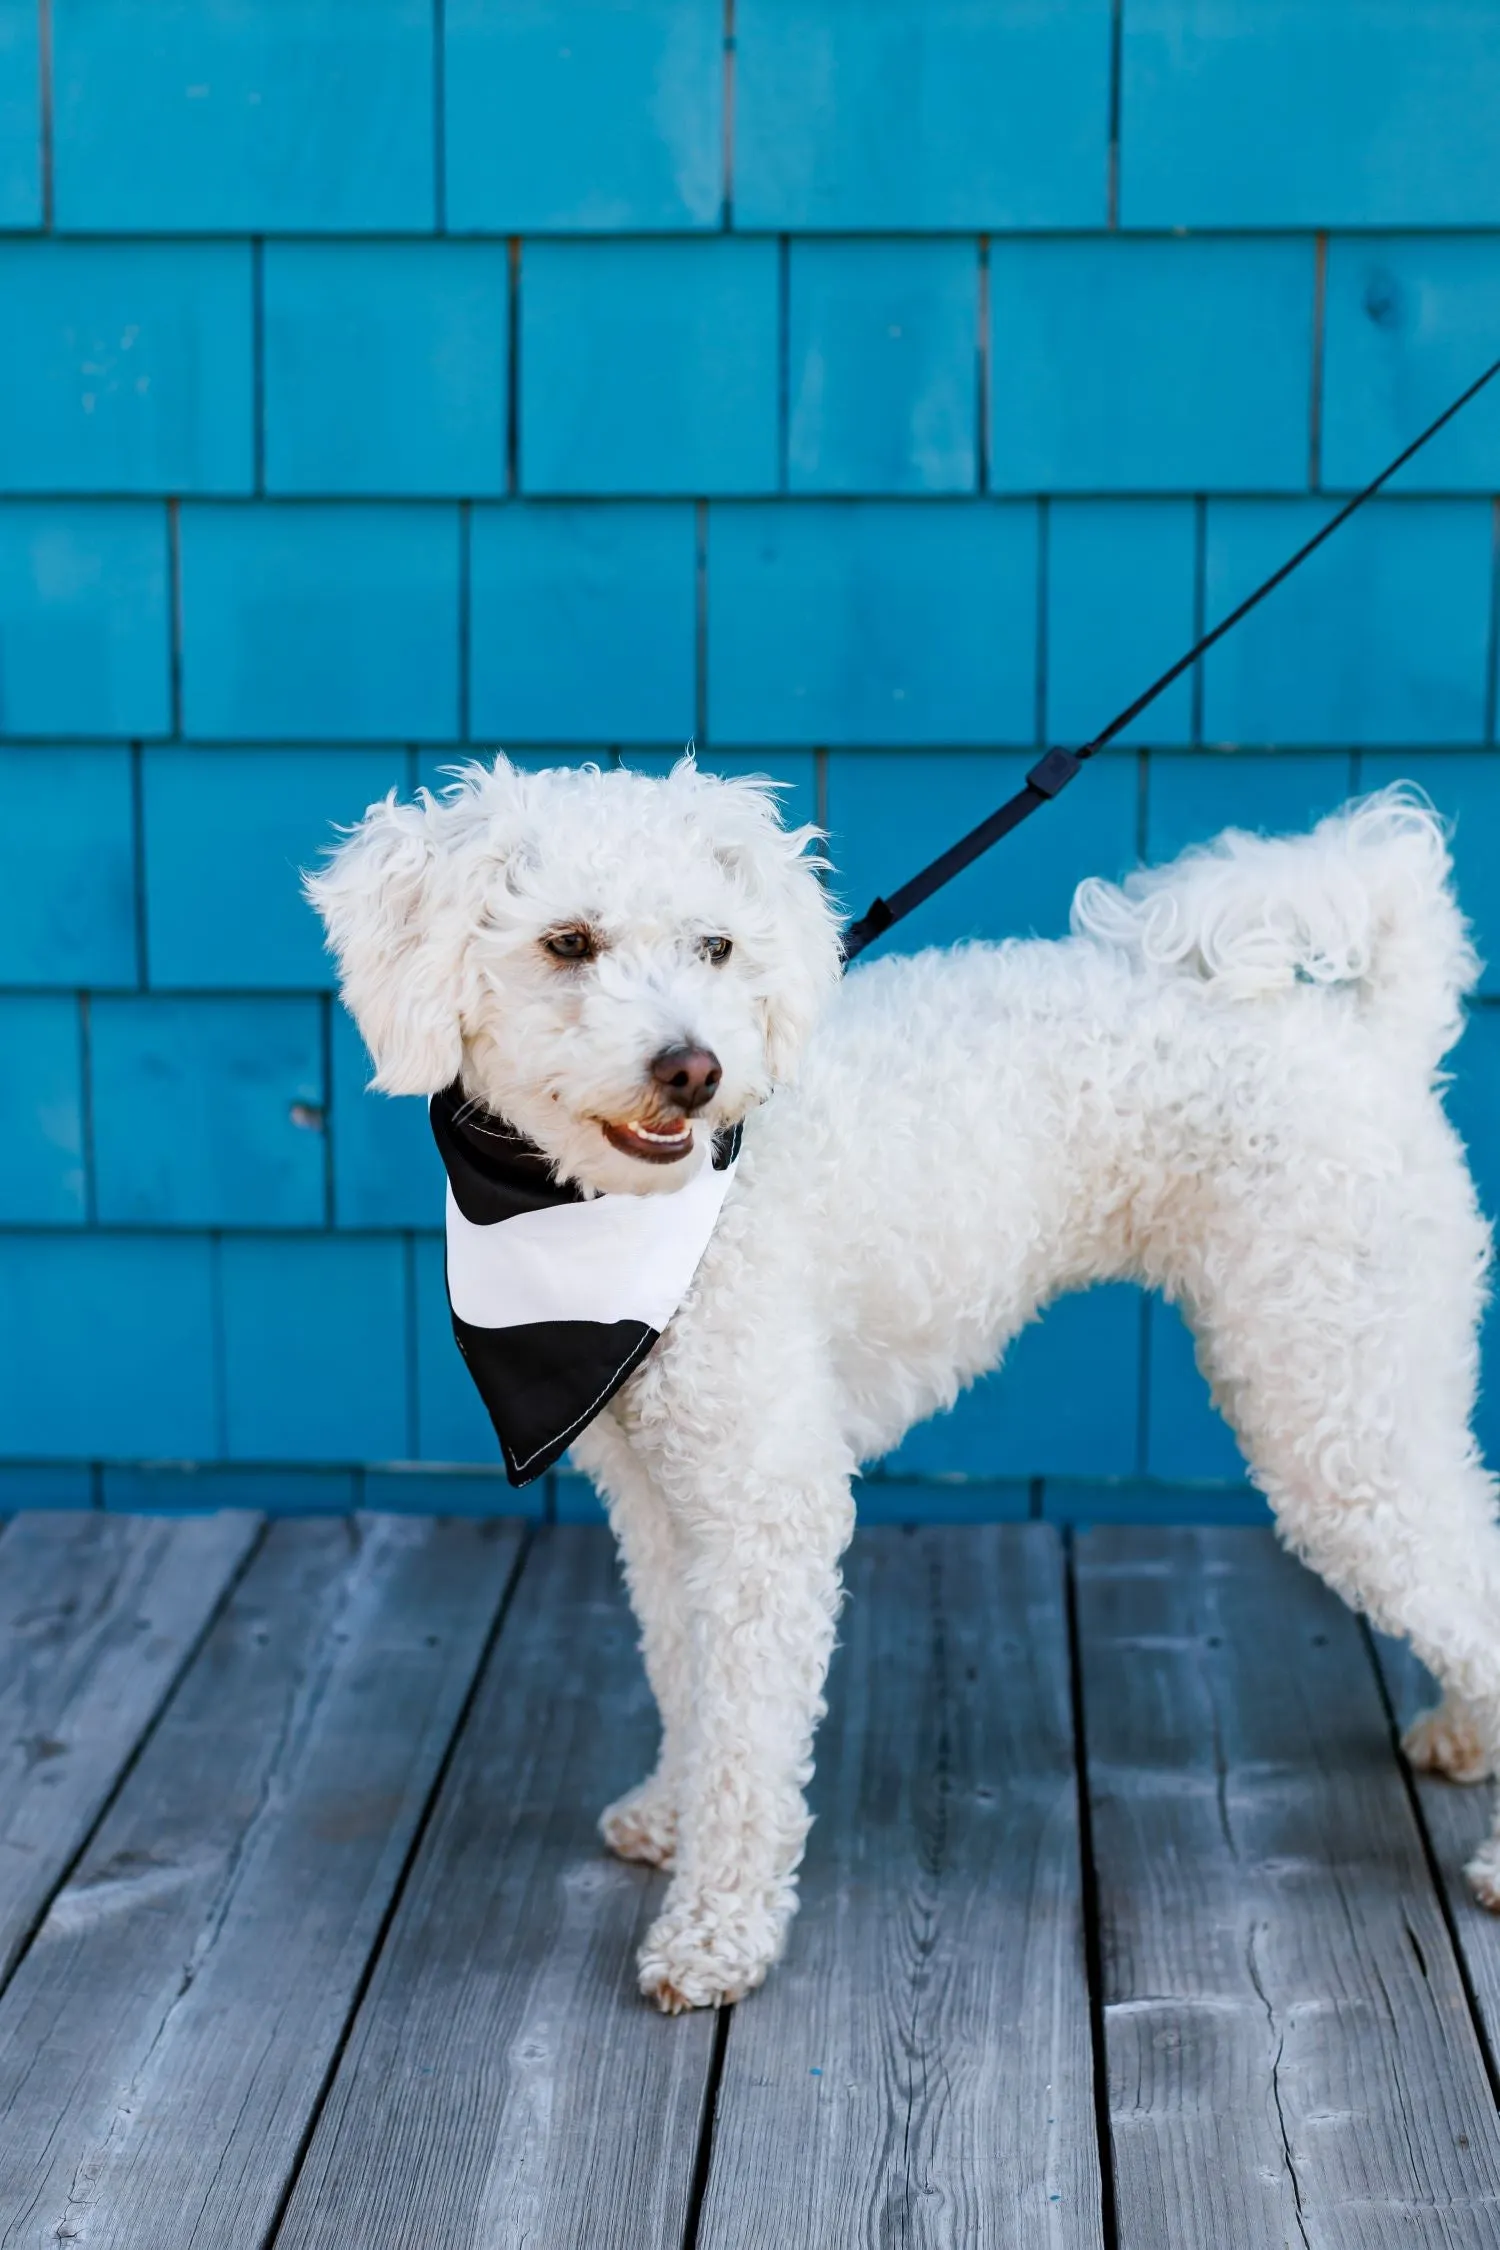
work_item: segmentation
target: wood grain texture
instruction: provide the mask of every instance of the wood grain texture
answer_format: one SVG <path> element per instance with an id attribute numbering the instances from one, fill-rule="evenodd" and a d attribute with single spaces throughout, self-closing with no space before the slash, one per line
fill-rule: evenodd
<path id="1" fill-rule="evenodd" d="M 515 1562 L 517 1527 L 401 1518 L 323 1519 L 278 1522 L 225 1608 L 76 1872 L 58 1896 L 0 2006 L 0 2242 L 7 2250 L 72 2241 L 101 2250 L 257 2250 L 269 2233 Z"/>
<path id="2" fill-rule="evenodd" d="M 1079 1541 L 1078 1582 L 1088 1773 L 1099 1898 L 1115 2191 L 1121 2250 L 1232 2242 L 1237 2250 L 1389 2250 L 1500 2243 L 1500 2134 L 1479 2048 L 1360 1627 L 1336 1599 L 1257 1531 L 1109 1530 Z"/>
<path id="3" fill-rule="evenodd" d="M 172 1520 L 69 1511 L 21 1514 L 0 1535 L 0 1984 L 6 1978 L 53 1890 L 78 1852 L 122 1770 L 159 1710 L 260 1528 L 260 1518 L 240 1512 Z"/>
<path id="4" fill-rule="evenodd" d="M 655 1718 L 606 1531 L 546 1530 L 534 1544 L 290 2202 L 276 2250 L 515 2250 L 672 2250 L 682 2240 L 714 2034 L 711 2014 L 666 2020 L 636 1995 L 632 1953 L 661 1894 L 661 1879 L 607 1858 L 593 1826 L 603 1804 L 646 1772 L 656 1748 Z"/>
<path id="5" fill-rule="evenodd" d="M 705 2250 L 820 2250 L 897 2245 L 923 2250 L 1089 2250 L 1101 2237 L 1062 1554 L 1055 1532 L 1042 1525 L 861 1533 L 849 1557 L 849 1592 L 812 1796 L 817 1812 L 787 1956 L 763 1990 L 734 2011 L 718 2104 L 700 2242 Z"/>
<path id="6" fill-rule="evenodd" d="M 1465 1787 L 1425 1772 L 1410 1776 L 1471 1990 L 1493 2066 L 1500 2062 L 1500 1919 L 1478 1906 L 1463 1872 L 1464 1864 L 1488 1834 L 1496 1793 L 1492 1782 Z M 1399 1731 L 1441 1699 L 1430 1675 L 1404 1644 L 1374 1635 L 1377 1658 Z"/>

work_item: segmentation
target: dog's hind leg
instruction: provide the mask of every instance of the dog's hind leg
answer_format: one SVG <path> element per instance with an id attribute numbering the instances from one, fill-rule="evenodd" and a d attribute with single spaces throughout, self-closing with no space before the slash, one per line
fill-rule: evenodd
<path id="1" fill-rule="evenodd" d="M 682 1552 L 673 1520 L 645 1465 L 610 1414 L 601 1415 L 574 1447 L 575 1456 L 593 1479 L 605 1503 L 620 1550 L 647 1675 L 658 1709 L 662 1732 L 657 1764 L 651 1774 L 604 1810 L 599 1822 L 600 1835 L 619 1857 L 670 1869 L 676 1852 L 680 1778 L 691 1714 L 691 1696 Z"/>
<path id="2" fill-rule="evenodd" d="M 1487 1240 L 1456 1142 L 1445 1128 L 1419 1137 L 1395 1178 L 1341 1177 L 1326 1164 L 1309 1190 L 1264 1177 L 1242 1191 L 1220 1230 L 1183 1255 L 1177 1278 L 1193 1314 L 1205 1367 L 1287 1541 L 1329 1584 L 1382 1630 L 1406 1638 L 1444 1690 L 1443 1706 L 1412 1730 L 1412 1755 L 1468 1779 L 1500 1767 L 1500 1533 L 1495 1520 L 1495 1484 L 1479 1460 L 1470 1429 Z M 1481 1902 L 1500 1909 L 1499 1829 L 1467 1869 Z"/>

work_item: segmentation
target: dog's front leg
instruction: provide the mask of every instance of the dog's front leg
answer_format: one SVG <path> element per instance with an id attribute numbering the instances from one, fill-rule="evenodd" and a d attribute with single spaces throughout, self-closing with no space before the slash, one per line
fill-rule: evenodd
<path id="1" fill-rule="evenodd" d="M 735 2000 L 759 1985 L 780 1950 L 796 1901 L 795 1877 L 810 1822 L 803 1799 L 840 1598 L 838 1558 L 853 1526 L 848 1475 L 838 1468 L 811 1476 L 805 1461 L 778 1475 L 766 1464 L 708 1470 L 683 1506 L 694 1711 L 681 1778 L 674 1881 L 639 1956 L 641 1990 L 667 2012 Z"/>
<path id="2" fill-rule="evenodd" d="M 609 1513 L 640 1634 L 641 1653 L 661 1721 L 661 1743 L 654 1771 L 605 1809 L 598 1822 L 602 1839 L 618 1856 L 670 1869 L 675 1859 L 681 1774 L 692 1715 L 692 1683 L 681 1542 L 671 1512 L 649 1469 L 611 1413 L 600 1416 L 574 1447 L 575 1457 L 592 1478 Z"/>

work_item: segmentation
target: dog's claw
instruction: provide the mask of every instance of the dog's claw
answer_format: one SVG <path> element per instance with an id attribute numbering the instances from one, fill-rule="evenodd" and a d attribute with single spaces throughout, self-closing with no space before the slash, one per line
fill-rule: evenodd
<path id="1" fill-rule="evenodd" d="M 600 1817 L 599 1832 L 608 1849 L 623 1859 L 670 1870 L 675 1860 L 677 1841 L 677 1815 L 674 1800 L 652 1780 L 641 1784 L 608 1807 Z"/>
<path id="2" fill-rule="evenodd" d="M 1434 1709 L 1420 1715 L 1406 1730 L 1401 1741 L 1407 1761 L 1416 1770 L 1441 1774 L 1453 1782 L 1468 1785 L 1484 1780 L 1492 1772 L 1492 1762 L 1479 1726 L 1467 1706 L 1461 1700 L 1450 1696 Z"/>
<path id="3" fill-rule="evenodd" d="M 638 1958 L 640 1991 L 665 2013 L 676 2014 L 690 2009 L 735 2003 L 760 1985 L 781 1950 L 786 1918 L 755 1902 L 719 1895 L 710 1900 L 688 1901 L 667 1908 L 650 1930 Z"/>
<path id="4" fill-rule="evenodd" d="M 1490 1837 L 1466 1864 L 1464 1871 L 1474 1896 L 1479 1905 L 1491 1913 L 1500 1914 L 1500 1838 Z"/>

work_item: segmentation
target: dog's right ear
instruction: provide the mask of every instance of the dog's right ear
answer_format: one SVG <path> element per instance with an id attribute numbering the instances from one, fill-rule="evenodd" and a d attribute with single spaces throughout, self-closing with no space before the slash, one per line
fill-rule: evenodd
<path id="1" fill-rule="evenodd" d="M 433 815 L 441 810 L 424 791 L 416 804 L 398 804 L 394 792 L 370 808 L 321 869 L 304 877 L 305 893 L 322 918 L 329 947 L 338 960 L 342 995 L 376 1064 L 373 1086 L 388 1093 L 432 1095 L 457 1078 L 462 1058 L 459 988 L 462 963 L 452 918 L 442 911 L 440 853 Z"/>

